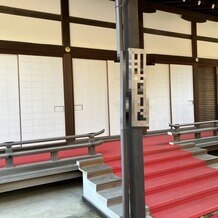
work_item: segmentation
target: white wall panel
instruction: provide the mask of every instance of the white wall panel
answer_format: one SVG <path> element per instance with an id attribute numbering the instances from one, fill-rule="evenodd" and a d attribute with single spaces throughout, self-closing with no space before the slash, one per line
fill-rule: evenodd
<path id="1" fill-rule="evenodd" d="M 143 23 L 144 27 L 149 28 L 161 30 L 164 30 L 173 32 L 177 32 L 182 33 L 191 34 L 191 22 L 186 21 L 182 19 L 181 20 L 181 15 L 178 15 L 161 11 L 157 11 L 156 13 L 144 13 L 143 16 Z"/>
<path id="2" fill-rule="evenodd" d="M 70 0 L 69 2 L 70 12 L 70 16 L 80 17 L 85 18 L 103 21 L 115 22 L 115 3 L 112 1 L 92 0 Z"/>
<path id="3" fill-rule="evenodd" d="M 109 96 L 109 100 L 110 120 L 110 134 L 113 135 L 119 135 L 120 133 L 120 67 L 118 63 L 115 63 L 111 61 L 108 61 L 108 82 Z"/>
<path id="4" fill-rule="evenodd" d="M 156 35 L 148 34 L 144 34 L 144 47 L 146 51 L 146 53 L 153 53 L 160 54 L 173 55 L 186 56 L 190 56 L 192 55 L 191 40 L 175 38 L 171 37 L 160 36 Z"/>
<path id="5" fill-rule="evenodd" d="M 89 60 L 77 59 L 73 59 L 73 70 L 74 82 L 75 104 L 75 118 L 76 134 L 88 133 L 89 132 L 98 131 L 102 129 L 106 129 L 104 135 L 109 135 L 108 122 L 108 110 L 107 87 L 107 81 L 106 62 L 104 61 Z"/>
<path id="6" fill-rule="evenodd" d="M 19 108 L 18 79 L 17 56 L 15 55 L 0 55 L 0 142 L 11 141 L 15 141 L 20 140 L 20 127 Z"/>
<path id="7" fill-rule="evenodd" d="M 197 34 L 200 36 L 204 36 L 208 37 L 217 38 L 218 36 L 218 23 L 216 22 L 208 21 L 204 23 L 197 23 Z"/>
<path id="8" fill-rule="evenodd" d="M 37 11 L 53 13 L 57 13 L 60 14 L 60 0 L 0 0 L 0 5 L 12 7 L 24 9 Z"/>
<path id="9" fill-rule="evenodd" d="M 172 109 L 172 123 L 190 123 L 194 122 L 194 115 L 193 94 L 193 81 L 192 66 L 176 65 L 172 65 L 170 66 L 171 70 L 171 87 Z"/>
<path id="10" fill-rule="evenodd" d="M 62 58 L 47 57 L 35 56 L 30 56 L 20 55 L 19 58 L 20 83 L 21 113 L 22 132 L 23 140 L 44 138 L 49 137 L 64 136 L 65 134 L 64 102 L 63 79 Z"/>
<path id="11" fill-rule="evenodd" d="M 104 28 L 91 26 L 74 24 L 70 24 L 71 40 L 71 45 L 74 46 L 92 48 L 106 49 L 115 50 L 116 48 L 116 31 L 113 29 Z"/>
<path id="12" fill-rule="evenodd" d="M 59 22 L 41 19 L 30 18 L 28 17 L 16 16 L 12 15 L 0 14 L 0 39 L 3 40 L 16 41 L 29 42 L 47 44 L 56 44 L 60 45 L 62 43 L 61 34 L 61 23 Z"/>
<path id="13" fill-rule="evenodd" d="M 198 41 L 197 46 L 198 44 L 198 57 L 203 58 L 210 58 L 217 59 L 218 57 L 218 43 L 206 42 L 202 41 Z"/>
<path id="14" fill-rule="evenodd" d="M 146 70 L 146 93 L 149 99 L 149 130 L 156 130 L 165 129 L 169 128 L 168 123 L 169 125 L 170 119 L 170 112 L 169 91 L 169 67 L 168 65 L 156 64 L 155 66 L 147 67 Z"/>

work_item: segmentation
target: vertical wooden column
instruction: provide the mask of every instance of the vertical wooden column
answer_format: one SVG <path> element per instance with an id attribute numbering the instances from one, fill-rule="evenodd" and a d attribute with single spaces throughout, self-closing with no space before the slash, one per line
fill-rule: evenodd
<path id="1" fill-rule="evenodd" d="M 132 122 L 132 111 L 131 106 L 129 106 L 129 112 L 126 115 L 127 135 L 129 139 L 127 143 L 129 158 L 126 164 L 129 166 L 129 175 L 130 197 L 130 203 L 131 207 L 130 210 L 131 218 L 138 218 L 145 217 L 145 211 L 144 188 L 144 172 L 143 149 L 143 128 L 133 127 Z M 129 100 L 129 105 L 132 103 L 132 99 L 131 94 L 129 91 L 129 61 L 127 53 L 128 48 L 140 48 L 140 33 L 139 26 L 142 24 L 139 24 L 139 11 L 138 0 L 129 0 L 123 5 L 124 35 L 125 43 L 124 48 L 126 55 L 124 59 L 124 63 L 126 71 L 126 96 Z"/>
<path id="2" fill-rule="evenodd" d="M 65 111 L 65 121 L 66 135 L 74 135 L 75 133 L 75 125 L 74 104 L 74 99 L 73 78 L 72 57 L 70 50 L 70 32 L 69 11 L 69 0 L 61 0 L 61 17 L 62 37 L 62 44 L 65 48 L 65 52 L 63 55 L 63 67 L 64 87 L 64 91 Z"/>
<path id="3" fill-rule="evenodd" d="M 197 64 L 194 64 L 193 67 L 193 85 L 194 91 L 193 89 L 194 105 L 194 116 L 195 122 L 199 121 L 199 104 L 198 89 L 197 82 L 196 84 L 197 78 Z M 196 22 L 192 21 L 191 24 L 191 34 L 192 52 L 192 56 L 195 60 L 196 62 L 197 56 L 197 26 Z"/>

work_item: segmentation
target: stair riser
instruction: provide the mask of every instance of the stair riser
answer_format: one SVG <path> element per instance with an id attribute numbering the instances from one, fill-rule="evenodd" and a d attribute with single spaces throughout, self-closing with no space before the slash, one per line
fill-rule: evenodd
<path id="1" fill-rule="evenodd" d="M 218 190 L 218 186 L 212 188 L 208 188 L 207 190 L 200 191 L 196 193 L 189 195 L 187 195 L 178 199 L 174 199 L 170 201 L 168 201 L 164 203 L 150 207 L 151 214 L 152 213 L 154 213 L 174 207 L 176 205 L 193 201 L 195 199 L 202 198 L 202 197 L 211 193 L 217 192 Z"/>
<path id="2" fill-rule="evenodd" d="M 182 170 L 190 169 L 204 165 L 203 164 L 203 162 L 197 162 L 199 163 L 194 163 L 183 166 L 176 167 L 164 170 L 161 170 L 157 172 L 146 173 L 144 174 L 146 178 L 154 178 L 159 176 L 168 174 L 169 173 L 178 172 Z"/>
<path id="3" fill-rule="evenodd" d="M 146 190 L 146 195 L 154 194 L 155 193 L 166 190 L 172 188 L 182 185 L 190 183 L 197 180 L 202 180 L 208 178 L 209 176 L 213 176 L 218 175 L 218 172 L 214 171 L 206 174 L 202 174 L 198 176 L 187 179 L 182 180 L 175 182 L 170 183 L 157 188 L 156 187 L 152 187 L 152 188 Z"/>
<path id="4" fill-rule="evenodd" d="M 108 183 L 102 184 L 96 186 L 96 191 L 99 191 L 107 189 L 116 187 L 121 186 L 122 182 L 121 179 L 120 181 L 116 181 Z"/>
<path id="5" fill-rule="evenodd" d="M 146 162 L 146 157 L 143 158 L 145 158 L 144 165 L 151 165 L 157 163 L 164 163 L 175 160 L 181 159 L 185 157 L 191 157 L 192 154 L 187 153 L 187 154 L 178 155 L 172 156 L 161 158 L 157 159 L 159 158 L 153 160 L 147 161 Z"/>
<path id="6" fill-rule="evenodd" d="M 218 163 L 218 158 L 213 158 L 215 159 L 206 160 L 205 163 L 206 161 L 206 165 L 208 165 Z"/>
<path id="7" fill-rule="evenodd" d="M 113 198 L 106 201 L 107 202 L 107 206 L 112 206 L 113 205 L 122 203 L 122 196 L 118 196 L 118 197 Z"/>
<path id="8" fill-rule="evenodd" d="M 103 164 L 103 159 L 99 160 L 88 161 L 83 163 L 80 163 L 80 168 L 87 167 L 88 166 L 92 167 L 90 166 L 97 166 Z"/>
<path id="9" fill-rule="evenodd" d="M 92 178 L 98 176 L 107 175 L 112 173 L 112 169 L 108 168 L 108 169 L 101 170 L 90 172 L 87 173 L 87 178 Z"/>

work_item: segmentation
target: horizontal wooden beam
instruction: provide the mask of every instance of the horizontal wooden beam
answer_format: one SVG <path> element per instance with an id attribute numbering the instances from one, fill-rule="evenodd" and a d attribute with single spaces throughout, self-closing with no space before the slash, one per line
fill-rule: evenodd
<path id="1" fill-rule="evenodd" d="M 115 50 L 96 49 L 90 48 L 72 47 L 71 47 L 71 51 L 73 59 L 74 58 L 88 59 L 105 60 L 111 60 L 116 61 L 117 59 L 117 55 Z"/>
<path id="2" fill-rule="evenodd" d="M 22 42 L 10 41 L 0 40 L 0 53 L 13 54 L 19 54 L 36 55 L 55 56 L 62 56 L 65 51 L 63 46 L 57 45 L 53 45 L 41 44 Z"/>
<path id="3" fill-rule="evenodd" d="M 196 60 L 197 59 L 192 57 L 178 56 L 171 55 L 153 54 L 147 54 L 147 64 L 149 65 L 153 65 L 158 63 L 169 64 L 173 64 L 190 65 L 197 65 L 195 64 L 201 65 L 214 66 L 218 66 L 218 59 L 211 59 L 203 58 L 199 58 Z"/>
<path id="4" fill-rule="evenodd" d="M 31 10 L 22 9 L 11 7 L 4 6 L 0 6 L 0 13 L 2 13 L 14 15 L 29 17 L 36 18 L 51 20 L 57 21 L 61 21 L 61 16 L 57 14 L 48 13 L 44 12 L 35 11 Z"/>
<path id="5" fill-rule="evenodd" d="M 187 39 L 191 39 L 191 35 L 190 34 L 186 34 L 173 32 L 161 30 L 154 29 L 148 28 L 143 28 L 143 32 L 149 34 L 151 34 L 165 36 L 179 38 Z"/>
<path id="6" fill-rule="evenodd" d="M 87 25 L 99 27 L 110 28 L 114 29 L 116 28 L 116 24 L 112 22 L 108 22 L 96 20 L 83 18 L 75 17 L 70 17 L 70 22 L 73 23 L 85 25 Z"/>

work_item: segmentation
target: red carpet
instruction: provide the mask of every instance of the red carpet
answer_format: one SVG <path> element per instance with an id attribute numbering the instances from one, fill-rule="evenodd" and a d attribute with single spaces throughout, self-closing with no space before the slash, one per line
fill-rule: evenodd
<path id="1" fill-rule="evenodd" d="M 218 171 L 214 169 L 207 167 L 203 161 L 193 157 L 191 153 L 180 149 L 180 147 L 176 145 L 169 145 L 169 141 L 172 141 L 171 136 L 163 135 L 157 136 L 150 136 L 144 139 L 144 152 L 145 196 L 146 204 L 150 207 L 151 215 L 155 218 L 196 218 L 208 213 L 218 210 Z M 112 166 L 115 174 L 121 176 L 120 141 L 106 142 L 102 145 L 97 147 L 97 153 L 102 153 L 106 164 Z M 28 163 L 46 161 L 50 158 L 49 154 L 43 154 L 24 157 L 15 158 L 15 165 L 19 165 Z M 88 154 L 87 149 L 74 150 L 65 151 L 59 152 L 59 158 L 64 158 Z M 4 161 L 0 159 L 0 168 L 5 165 Z M 191 138 L 194 136 L 189 134 L 186 138 Z"/>
<path id="2" fill-rule="evenodd" d="M 151 215 L 155 218 L 196 218 L 214 211 L 218 210 L 218 171 L 209 167 L 207 167 L 203 161 L 193 157 L 191 153 L 180 149 L 180 147 L 175 145 L 173 146 L 168 144 L 169 140 L 169 136 L 160 136 L 156 137 L 149 137 L 144 140 L 144 164 L 145 186 L 145 198 L 146 204 L 150 207 Z M 121 172 L 120 157 L 117 155 L 109 156 L 108 154 L 105 158 L 106 164 L 112 166 L 115 174 L 121 176 Z"/>

